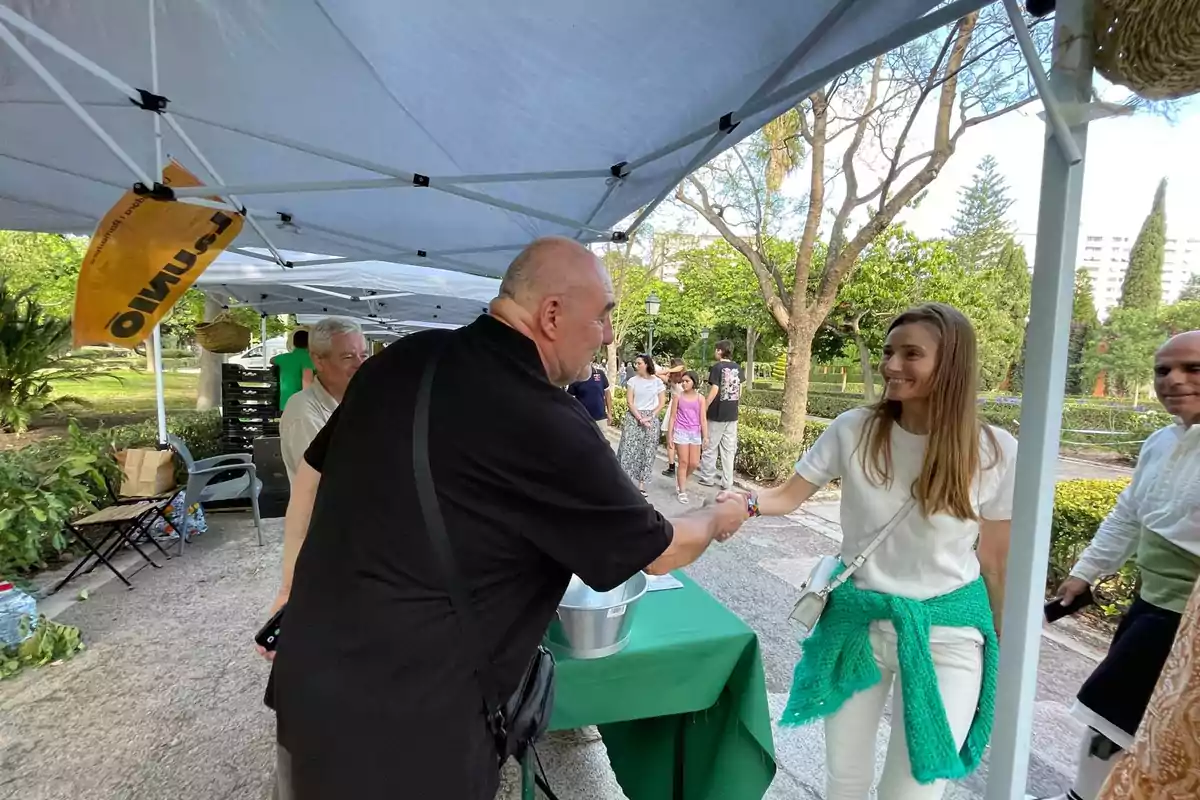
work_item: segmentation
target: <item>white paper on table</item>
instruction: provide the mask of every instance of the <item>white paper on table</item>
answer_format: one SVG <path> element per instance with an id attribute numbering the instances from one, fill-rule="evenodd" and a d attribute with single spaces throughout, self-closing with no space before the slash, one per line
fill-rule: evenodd
<path id="1" fill-rule="evenodd" d="M 651 592 L 657 591 L 683 588 L 683 583 L 670 574 L 657 576 L 647 574 L 647 591 Z"/>

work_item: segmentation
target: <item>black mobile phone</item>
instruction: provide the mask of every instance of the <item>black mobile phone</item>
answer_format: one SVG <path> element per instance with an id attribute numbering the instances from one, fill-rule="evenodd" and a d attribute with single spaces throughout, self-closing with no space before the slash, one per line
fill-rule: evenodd
<path id="1" fill-rule="evenodd" d="M 277 611 L 255 636 L 255 642 L 269 652 L 275 650 L 277 646 L 280 633 L 281 623 L 286 606 L 286 604 Z"/>
<path id="2" fill-rule="evenodd" d="M 1044 611 L 1046 620 L 1051 623 L 1055 622 L 1062 618 L 1076 613 L 1086 607 L 1095 603 L 1095 599 L 1090 587 L 1079 595 L 1069 605 L 1063 605 L 1060 598 L 1054 598 L 1045 605 Z"/>

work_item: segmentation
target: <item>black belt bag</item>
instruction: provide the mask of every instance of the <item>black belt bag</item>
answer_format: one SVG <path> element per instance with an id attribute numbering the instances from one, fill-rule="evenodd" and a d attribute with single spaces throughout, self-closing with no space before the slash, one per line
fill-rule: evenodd
<path id="1" fill-rule="evenodd" d="M 413 467 L 418 497 L 426 528 L 443 573 L 464 646 L 477 648 L 473 655 L 475 676 L 479 685 L 488 724 L 501 763 L 511 756 L 521 760 L 527 750 L 547 729 L 554 701 L 555 685 L 555 663 L 551 652 L 540 646 L 525 671 L 514 693 L 504 702 L 493 678 L 493 668 L 468 596 L 440 510 L 429 462 L 428 436 L 431 389 L 440 354 L 437 350 L 423 372 L 417 395 L 413 431 L 414 455 Z"/>

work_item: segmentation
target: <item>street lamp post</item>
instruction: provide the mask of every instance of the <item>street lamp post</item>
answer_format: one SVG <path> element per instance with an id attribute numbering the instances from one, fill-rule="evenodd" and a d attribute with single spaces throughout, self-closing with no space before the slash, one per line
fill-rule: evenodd
<path id="1" fill-rule="evenodd" d="M 645 306 L 646 313 L 649 318 L 648 325 L 648 331 L 649 339 L 647 352 L 652 356 L 653 351 L 654 319 L 658 315 L 660 308 L 660 298 L 653 292 L 646 297 Z"/>
<path id="2" fill-rule="evenodd" d="M 706 327 L 700 331 L 700 335 L 702 342 L 702 353 L 701 364 L 706 363 L 707 355 L 707 343 L 710 333 L 710 329 Z"/>

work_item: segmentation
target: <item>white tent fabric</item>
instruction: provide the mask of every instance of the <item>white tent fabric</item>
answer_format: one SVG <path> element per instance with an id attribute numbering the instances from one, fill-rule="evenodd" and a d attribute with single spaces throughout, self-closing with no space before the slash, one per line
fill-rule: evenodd
<path id="1" fill-rule="evenodd" d="M 358 320 L 372 337 L 400 336 L 422 328 L 466 325 L 486 310 L 487 303 L 498 294 L 499 280 L 433 268 L 381 262 L 362 262 L 285 268 L 235 254 L 224 254 L 201 275 L 195 286 L 227 306 L 248 305 L 265 314 L 296 314 L 303 323 L 324 316 L 343 316 Z M 283 251 L 286 260 L 320 260 L 321 256 Z"/>
<path id="2" fill-rule="evenodd" d="M 154 115 L 132 103 L 144 90 L 166 98 L 162 148 L 210 185 L 233 185 L 231 204 L 248 209 L 251 219 L 238 244 L 427 264 L 498 276 L 517 248 L 539 235 L 562 234 L 597 240 L 611 238 L 613 225 L 670 190 L 694 163 L 741 139 L 826 78 L 982 4 L 984 0 L 961 0 L 926 15 L 937 0 L 769 0 L 750 9 L 721 0 L 618 0 L 606 4 L 536 0 L 515 5 L 478 0 L 439 4 L 398 4 L 378 0 L 125 0 L 0 0 L 0 128 L 0 227 L 86 233 L 132 183 L 157 178 Z M 112 140 L 108 145 L 61 101 L 64 94 Z M 61 91 L 35 72 L 40 66 Z"/>

